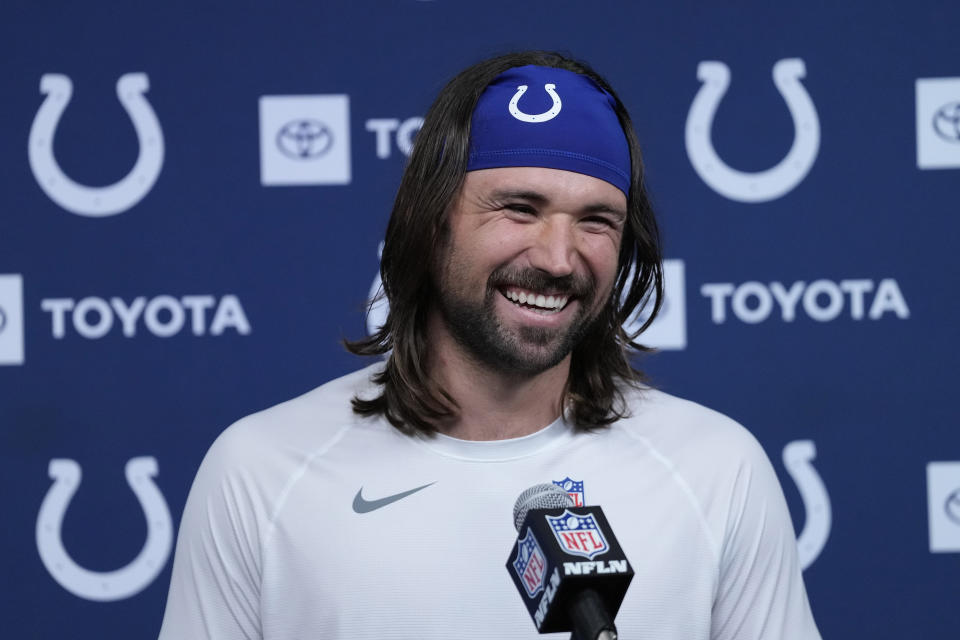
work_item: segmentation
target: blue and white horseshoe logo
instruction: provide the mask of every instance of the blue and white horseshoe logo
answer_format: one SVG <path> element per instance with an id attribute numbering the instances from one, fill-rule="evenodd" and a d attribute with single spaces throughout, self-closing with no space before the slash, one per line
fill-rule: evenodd
<path id="1" fill-rule="evenodd" d="M 47 96 L 35 116 L 29 136 L 28 153 L 31 169 L 40 187 L 55 203 L 75 214 L 92 217 L 102 217 L 122 213 L 136 204 L 150 191 L 160 173 L 164 156 L 164 139 L 158 119 L 143 94 L 149 89 L 148 76 L 143 73 L 128 73 L 119 78 L 116 87 L 119 100 L 133 122 L 139 145 L 139 152 L 135 165 L 127 175 L 116 183 L 103 187 L 90 187 L 77 183 L 63 173 L 53 154 L 53 143 L 57 125 L 72 96 L 72 83 L 68 76 L 57 74 L 46 74 L 41 77 L 40 91 Z"/>
<path id="2" fill-rule="evenodd" d="M 147 539 L 138 556 L 124 568 L 107 572 L 93 572 L 77 565 L 64 548 L 61 537 L 61 531 L 64 515 L 81 482 L 81 468 L 76 461 L 68 459 L 52 459 L 49 465 L 49 475 L 54 480 L 41 505 L 36 526 L 36 542 L 42 562 L 53 578 L 68 591 L 81 598 L 97 601 L 114 601 L 130 597 L 140 592 L 152 582 L 166 564 L 172 547 L 173 535 L 172 519 L 164 498 L 152 479 L 158 472 L 158 465 L 154 457 L 139 457 L 128 460 L 125 469 L 126 480 L 139 502 L 147 520 Z"/>
<path id="3" fill-rule="evenodd" d="M 816 456 L 816 450 L 814 442 L 810 440 L 798 440 L 788 443 L 784 448 L 782 454 L 783 463 L 798 489 L 805 509 L 805 524 L 797 540 L 799 561 L 802 570 L 808 568 L 818 557 L 825 545 L 830 533 L 832 521 L 832 512 L 830 498 L 823 482 L 812 463 Z"/>
<path id="4" fill-rule="evenodd" d="M 800 81 L 805 75 L 805 64 L 800 58 L 779 60 L 773 67 L 773 79 L 791 114 L 795 131 L 793 144 L 786 156 L 775 167 L 755 173 L 741 172 L 726 165 L 718 156 L 711 141 L 711 130 L 715 113 L 730 83 L 730 70 L 723 62 L 705 61 L 699 64 L 697 74 L 703 84 L 694 99 L 687 118 L 685 136 L 687 153 L 695 170 L 708 186 L 729 199 L 742 202 L 765 202 L 783 196 L 799 184 L 808 173 L 817 156 L 820 140 L 820 127 L 817 113 L 812 100 Z"/>
<path id="5" fill-rule="evenodd" d="M 510 102 L 508 108 L 510 114 L 518 120 L 528 123 L 540 123 L 548 121 L 554 118 L 561 111 L 562 105 L 561 99 L 555 90 L 555 84 L 549 83 L 544 85 L 544 89 L 552 99 L 552 105 L 550 109 L 540 114 L 527 114 L 519 110 L 518 104 L 520 99 L 528 89 L 528 85 L 520 85 Z"/>

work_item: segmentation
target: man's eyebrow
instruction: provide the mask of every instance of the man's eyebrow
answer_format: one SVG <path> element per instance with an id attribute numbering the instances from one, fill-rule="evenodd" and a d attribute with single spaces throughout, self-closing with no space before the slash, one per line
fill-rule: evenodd
<path id="1" fill-rule="evenodd" d="M 541 205 L 549 202 L 549 198 L 542 193 L 528 189 L 508 189 L 493 190 L 490 194 L 491 199 L 497 201 L 501 201 L 513 199 L 520 199 L 536 203 Z M 588 214 L 601 213 L 611 214 L 622 220 L 627 218 L 627 212 L 622 208 L 606 202 L 601 201 L 587 205 L 581 211 Z"/>
<path id="2" fill-rule="evenodd" d="M 591 204 L 584 208 L 584 213 L 605 213 L 612 214 L 620 220 L 625 220 L 627 217 L 627 213 L 623 208 L 608 204 L 608 203 L 601 202 L 599 203 Z"/>
<path id="3" fill-rule="evenodd" d="M 550 200 L 544 195 L 535 191 L 527 189 L 499 189 L 491 192 L 490 197 L 495 200 L 522 199 L 543 204 Z"/>

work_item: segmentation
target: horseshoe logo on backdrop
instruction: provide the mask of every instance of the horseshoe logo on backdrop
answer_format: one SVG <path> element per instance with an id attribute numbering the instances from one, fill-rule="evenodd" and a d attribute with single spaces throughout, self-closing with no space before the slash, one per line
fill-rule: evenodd
<path id="1" fill-rule="evenodd" d="M 511 115 L 518 120 L 529 123 L 539 123 L 548 121 L 554 118 L 561 111 L 562 105 L 561 99 L 555 90 L 555 84 L 549 83 L 544 85 L 544 89 L 552 99 L 552 105 L 550 109 L 540 114 L 527 114 L 519 110 L 518 104 L 520 99 L 528 89 L 528 85 L 519 85 L 517 91 L 509 103 L 508 109 Z"/>
<path id="2" fill-rule="evenodd" d="M 119 78 L 116 87 L 119 100 L 133 122 L 139 145 L 139 152 L 135 165 L 126 176 L 114 184 L 103 187 L 91 187 L 79 184 L 67 176 L 58 165 L 53 153 L 53 143 L 58 123 L 72 96 L 72 82 L 67 76 L 59 74 L 46 74 L 41 77 L 40 91 L 47 96 L 34 118 L 29 137 L 28 152 L 31 169 L 40 187 L 55 203 L 75 214 L 92 217 L 102 217 L 122 213 L 138 203 L 151 189 L 160 173 L 164 156 L 164 139 L 158 119 L 143 94 L 149 89 L 148 76 L 143 73 L 128 73 Z"/>
<path id="3" fill-rule="evenodd" d="M 703 83 L 691 106 L 686 123 L 685 138 L 687 153 L 695 170 L 708 186 L 729 199 L 744 202 L 764 202 L 783 196 L 799 184 L 810 170 L 818 153 L 820 132 L 818 116 L 812 100 L 800 81 L 805 75 L 805 65 L 802 59 L 792 58 L 778 61 L 773 68 L 774 83 L 786 103 L 792 117 L 795 133 L 792 146 L 785 157 L 773 168 L 753 173 L 741 172 L 726 165 L 716 152 L 710 139 L 714 115 L 730 83 L 730 70 L 723 62 L 706 61 L 699 63 L 697 76 Z"/>
<path id="4" fill-rule="evenodd" d="M 81 468 L 76 461 L 68 459 L 52 459 L 49 465 L 49 475 L 54 481 L 41 504 L 36 527 L 36 541 L 42 562 L 53 578 L 68 591 L 81 598 L 97 601 L 112 601 L 131 597 L 149 585 L 166 564 L 172 547 L 173 533 L 171 516 L 164 498 L 152 479 L 158 472 L 157 460 L 152 457 L 138 457 L 128 460 L 125 469 L 127 482 L 139 501 L 147 521 L 147 539 L 138 556 L 124 568 L 107 572 L 94 572 L 81 567 L 69 556 L 62 543 L 61 531 L 64 515 L 81 482 Z"/>
<path id="5" fill-rule="evenodd" d="M 816 456 L 816 450 L 814 442 L 810 440 L 799 440 L 788 443 L 784 448 L 782 455 L 783 463 L 798 489 L 805 509 L 805 523 L 797 541 L 799 559 L 802 571 L 808 568 L 818 557 L 825 545 L 831 531 L 832 515 L 830 499 L 824 484 L 812 463 Z"/>

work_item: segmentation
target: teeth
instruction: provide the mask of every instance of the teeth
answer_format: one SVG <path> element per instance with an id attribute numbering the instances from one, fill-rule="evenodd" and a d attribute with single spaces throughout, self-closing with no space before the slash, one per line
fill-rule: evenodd
<path id="1" fill-rule="evenodd" d="M 530 305 L 550 311 L 558 311 L 564 308 L 569 300 L 569 296 L 545 296 L 541 294 L 529 293 L 512 289 L 504 291 L 504 295 L 509 299 L 520 304 Z"/>

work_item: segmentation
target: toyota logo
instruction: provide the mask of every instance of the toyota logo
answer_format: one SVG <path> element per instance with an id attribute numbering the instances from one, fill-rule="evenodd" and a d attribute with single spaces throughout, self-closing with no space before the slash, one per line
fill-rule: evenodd
<path id="1" fill-rule="evenodd" d="M 330 130 L 324 123 L 315 120 L 299 119 L 287 123 L 277 132 L 276 141 L 277 147 L 284 155 L 297 160 L 306 160 L 316 158 L 325 154 L 333 146 L 333 136 Z"/>
<path id="2" fill-rule="evenodd" d="M 951 142 L 960 142 L 960 102 L 953 102 L 942 106 L 935 114 L 933 118 L 933 128 L 940 137 Z"/>
<path id="3" fill-rule="evenodd" d="M 950 494 L 945 502 L 944 507 L 945 512 L 948 518 L 954 522 L 960 525 L 960 488 L 959 488 Z"/>

